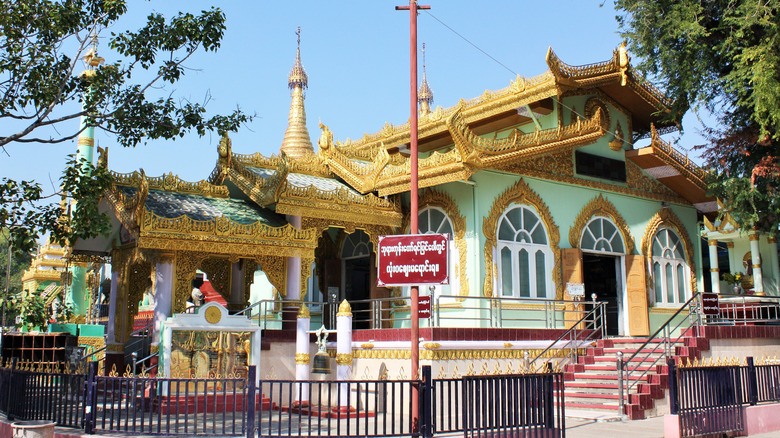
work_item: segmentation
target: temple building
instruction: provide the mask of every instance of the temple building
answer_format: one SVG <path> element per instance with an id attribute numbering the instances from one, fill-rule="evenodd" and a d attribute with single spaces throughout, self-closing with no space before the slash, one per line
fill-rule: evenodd
<path id="1" fill-rule="evenodd" d="M 453 352 L 475 351 L 474 341 L 492 341 L 501 358 L 522 357 L 523 340 L 554 340 L 550 319 L 534 317 L 548 307 L 552 318 L 571 310 L 575 301 L 606 301 L 606 334 L 613 336 L 648 336 L 697 291 L 705 290 L 704 271 L 715 272 L 709 287 L 721 287 L 716 256 L 705 267 L 699 225 L 705 222 L 709 235 L 726 242 L 721 224 L 714 226 L 718 204 L 705 193 L 704 171 L 659 136 L 677 128 L 662 118 L 670 103 L 661 92 L 635 75 L 623 46 L 604 62 L 582 66 L 567 65 L 550 50 L 547 55 L 548 70 L 537 77 L 515 77 L 506 88 L 461 101 L 451 108 L 433 107 L 433 95 L 424 72 L 419 95 L 419 233 L 447 233 L 450 239 L 450 284 L 421 289 L 421 294 L 431 296 L 433 317 L 423 325 L 436 342 L 426 342 L 427 357 L 457 357 Z M 100 205 L 112 218 L 113 235 L 74 244 L 74 251 L 111 257 L 112 277 L 107 335 L 108 363 L 122 365 L 122 356 L 148 281 L 152 281 L 156 330 L 168 318 L 185 311 L 199 270 L 235 313 L 249 307 L 269 337 L 271 329 L 293 328 L 299 307 L 315 326 L 335 327 L 335 307 L 346 299 L 351 305 L 354 331 L 353 360 L 402 357 L 408 338 L 409 302 L 407 289 L 377 287 L 375 249 L 380 235 L 409 233 L 410 124 L 386 124 L 375 133 L 339 142 L 323 123 L 316 148 L 306 127 L 304 93 L 309 80 L 301 62 L 300 44 L 288 82 L 291 94 L 288 125 L 278 155 L 236 154 L 227 135 L 219 143 L 214 171 L 201 182 L 184 182 L 172 173 L 151 178 L 142 171 L 115 175 L 115 183 Z M 755 235 L 750 241 L 752 278 L 757 290 L 778 294 L 777 238 Z M 296 361 L 289 350 L 273 355 L 275 362 Z M 735 261 L 746 250 L 738 243 Z M 762 261 L 773 266 L 761 274 Z M 648 146 L 634 147 L 643 138 Z"/>

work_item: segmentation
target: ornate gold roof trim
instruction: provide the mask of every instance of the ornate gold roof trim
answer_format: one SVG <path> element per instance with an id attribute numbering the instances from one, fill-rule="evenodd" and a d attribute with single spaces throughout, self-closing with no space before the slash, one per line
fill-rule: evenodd
<path id="1" fill-rule="evenodd" d="M 483 290 L 483 295 L 487 297 L 493 296 L 494 289 L 493 282 L 497 269 L 493 260 L 493 253 L 497 245 L 497 232 L 498 222 L 503 212 L 513 204 L 524 205 L 529 205 L 536 209 L 547 230 L 551 249 L 554 255 L 553 278 L 560 269 L 561 263 L 561 255 L 559 249 L 560 236 L 558 228 L 548 207 L 541 197 L 527 185 L 524 180 L 520 179 L 496 198 L 492 205 L 488 215 L 483 221 L 483 234 L 485 238 L 484 254 L 485 260 L 485 276 Z M 563 288 L 561 283 L 556 281 L 556 299 L 560 299 L 563 295 Z"/>
<path id="2" fill-rule="evenodd" d="M 317 238 L 312 230 L 296 228 L 288 224 L 282 227 L 272 227 L 262 223 L 240 224 L 224 216 L 206 221 L 196 221 L 184 215 L 176 218 L 164 218 L 146 210 L 140 227 L 141 235 L 138 241 L 138 248 L 177 251 L 192 251 L 210 254 L 240 254 L 247 257 L 266 255 L 303 257 L 312 255 L 317 243 Z"/>
<path id="3" fill-rule="evenodd" d="M 631 68 L 628 57 L 625 51 L 625 46 L 621 45 L 613 51 L 613 57 L 606 61 L 578 66 L 574 66 L 564 63 L 549 47 L 546 60 L 551 73 L 566 85 L 584 87 L 595 87 L 614 82 L 629 86 L 646 101 L 658 109 L 671 106 L 672 101 L 657 88 L 650 83 L 639 79 L 635 76 Z"/>
<path id="4" fill-rule="evenodd" d="M 35 268 L 30 268 L 32 269 L 25 270 L 21 278 L 21 281 L 24 282 L 32 280 L 41 281 L 60 281 L 61 275 L 64 271 L 52 270 L 43 270 Z"/>
<path id="5" fill-rule="evenodd" d="M 659 210 L 651 219 L 646 227 L 641 246 L 642 254 L 650 260 L 652 256 L 651 248 L 653 236 L 657 233 L 660 228 L 667 227 L 675 231 L 682 241 L 689 269 L 691 292 L 696 293 L 697 287 L 695 264 L 695 255 L 693 251 L 693 246 L 686 229 L 679 217 L 670 209 L 666 207 Z M 652 277 L 650 274 L 647 279 L 652 282 Z"/>
<path id="6" fill-rule="evenodd" d="M 433 152 L 429 157 L 418 160 L 418 187 L 423 188 L 461 180 L 466 180 L 475 172 L 472 168 L 464 163 L 459 150 L 453 149 L 445 153 Z M 410 187 L 410 161 L 406 159 L 403 165 L 395 166 L 386 166 L 381 173 L 375 187 L 379 195 L 383 196 L 408 191 Z"/>
<path id="7" fill-rule="evenodd" d="M 635 246 L 634 239 L 627 224 L 622 216 L 611 202 L 600 194 L 583 207 L 583 208 L 575 220 L 574 225 L 570 228 L 569 237 L 569 243 L 572 248 L 579 248 L 582 234 L 584 228 L 590 221 L 593 217 L 605 217 L 611 219 L 620 231 L 626 246 L 626 254 L 633 254 Z"/>
<path id="8" fill-rule="evenodd" d="M 355 196 L 345 190 L 337 192 L 327 192 L 319 191 L 312 187 L 303 188 L 287 185 L 288 192 L 283 193 L 276 205 L 276 212 L 280 214 L 286 214 L 312 218 L 317 218 L 361 224 L 365 224 L 385 226 L 396 228 L 400 226 L 402 219 L 402 213 L 398 204 L 369 194 L 364 198 L 358 198 L 358 202 L 352 202 Z M 327 195 L 329 199 L 318 198 L 317 195 Z M 338 193 L 345 192 L 345 197 L 340 199 Z"/>
<path id="9" fill-rule="evenodd" d="M 66 260 L 63 258 L 59 258 L 53 259 L 47 258 L 37 257 L 32 260 L 31 266 L 34 267 L 46 266 L 53 267 L 64 267 L 66 264 Z"/>
<path id="10" fill-rule="evenodd" d="M 518 76 L 508 87 L 494 91 L 487 90 L 480 96 L 466 100 L 462 99 L 455 105 L 446 109 L 438 107 L 433 111 L 420 116 L 419 122 L 418 137 L 423 138 L 438 133 L 445 132 L 447 128 L 445 122 L 448 117 L 458 111 L 463 111 L 463 117 L 469 122 L 486 118 L 550 97 L 558 95 L 558 91 L 555 78 L 549 71 L 540 75 L 530 78 Z M 368 150 L 373 151 L 378 148 L 391 148 L 410 143 L 409 122 L 399 125 L 393 125 L 387 122 L 382 130 L 374 134 L 365 134 L 361 139 L 354 141 L 349 139 L 338 145 L 352 152 L 345 152 L 348 156 L 352 156 L 362 150 Z"/>
<path id="11" fill-rule="evenodd" d="M 705 183 L 706 173 L 704 170 L 669 144 L 661 139 L 654 125 L 651 125 L 651 145 L 653 153 L 662 159 L 675 169 L 682 175 L 695 184 L 703 191 L 707 191 L 707 184 Z"/>
<path id="12" fill-rule="evenodd" d="M 137 239 L 139 235 L 139 224 L 142 220 L 143 215 L 145 211 L 145 200 L 148 195 L 149 185 L 142 168 L 135 182 L 137 190 L 133 197 L 129 197 L 122 191 L 118 187 L 116 182 L 108 189 L 104 193 L 105 198 L 113 209 L 119 222 L 130 232 L 133 237 Z M 126 175 L 133 175 L 138 172 L 134 172 Z"/>
<path id="13" fill-rule="evenodd" d="M 551 153 L 559 150 L 593 142 L 605 134 L 605 118 L 602 108 L 597 108 L 589 119 L 583 121 L 579 119 L 565 126 L 560 124 L 555 128 L 535 131 L 527 134 L 517 129 L 509 136 L 503 139 L 489 139 L 475 134 L 468 126 L 460 113 L 455 113 L 447 119 L 447 124 L 456 146 L 466 162 L 476 167 L 484 167 L 496 168 L 509 163 L 517 161 L 521 156 L 525 158 Z"/>
<path id="14" fill-rule="evenodd" d="M 205 180 L 194 182 L 187 182 L 172 173 L 165 174 L 158 177 L 147 177 L 143 171 L 135 171 L 131 173 L 122 174 L 112 171 L 111 175 L 114 179 L 114 185 L 118 186 L 139 187 L 144 179 L 148 185 L 148 189 L 152 189 L 173 192 L 201 195 L 211 197 L 226 198 L 229 196 L 227 187 L 215 185 Z"/>

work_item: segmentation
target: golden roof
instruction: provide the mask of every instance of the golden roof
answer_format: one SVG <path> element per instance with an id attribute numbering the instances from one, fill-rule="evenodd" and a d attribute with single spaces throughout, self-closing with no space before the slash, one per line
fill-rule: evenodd
<path id="1" fill-rule="evenodd" d="M 520 124 L 532 120 L 518 113 L 517 109 L 529 105 L 534 113 L 549 114 L 553 108 L 552 99 L 559 99 L 576 90 L 598 89 L 630 112 L 634 131 L 649 132 L 651 122 L 662 128 L 674 123 L 662 123 L 658 113 L 668 112 L 669 101 L 657 88 L 635 76 L 632 70 L 624 46 L 614 50 L 612 58 L 606 61 L 582 66 L 572 66 L 561 61 L 551 48 L 546 57 L 548 72 L 529 78 L 519 76 L 504 89 L 493 91 L 486 90 L 482 95 L 468 100 L 462 100 L 452 107 L 444 109 L 440 107 L 420 116 L 418 132 L 420 152 L 429 152 L 453 143 L 445 121 L 456 112 L 460 112 L 465 123 L 478 134 L 485 134 L 501 128 Z M 373 134 L 366 134 L 358 140 L 347 139 L 336 144 L 348 157 L 358 159 L 360 153 L 374 155 L 377 149 L 382 148 L 392 152 L 409 144 L 410 128 L 408 122 L 400 125 L 386 124 L 381 130 Z"/>

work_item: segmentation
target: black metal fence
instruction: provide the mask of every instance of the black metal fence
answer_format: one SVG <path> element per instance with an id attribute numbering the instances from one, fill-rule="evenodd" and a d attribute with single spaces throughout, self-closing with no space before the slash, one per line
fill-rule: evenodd
<path id="1" fill-rule="evenodd" d="M 562 373 L 491 376 L 467 376 L 456 379 L 432 379 L 430 367 L 423 367 L 422 380 L 299 381 L 263 380 L 256 386 L 256 368 L 250 366 L 246 376 L 225 378 L 162 378 L 129 375 L 97 376 L 97 363 L 93 362 L 86 373 L 73 374 L 35 370 L 15 366 L 0 368 L 0 411 L 7 414 L 9 419 L 54 421 L 60 426 L 80 428 L 88 433 L 142 435 L 280 437 L 304 436 L 317 438 L 358 436 L 363 437 L 416 436 L 428 437 L 444 433 L 462 433 L 466 436 L 503 434 L 545 437 L 565 437 Z M 414 404 L 419 405 L 419 419 L 413 418 Z"/>
<path id="2" fill-rule="evenodd" d="M 260 382 L 260 390 L 263 396 L 256 422 L 259 437 L 287 437 L 294 436 L 321 437 L 340 437 L 357 436 L 364 437 L 409 436 L 416 435 L 411 415 L 415 389 L 420 387 L 420 382 L 413 380 L 379 380 L 319 381 L 315 380 L 297 381 L 270 380 Z M 420 400 L 425 395 L 421 393 Z"/>
<path id="3" fill-rule="evenodd" d="M 671 414 L 678 414 L 681 437 L 688 437 L 742 431 L 744 427 L 744 406 L 767 402 L 780 402 L 780 364 L 755 365 L 752 357 L 746 359 L 746 365 L 729 365 L 677 367 L 673 361 L 669 361 L 670 377 L 670 392 Z"/>
<path id="4" fill-rule="evenodd" d="M 60 426 L 81 428 L 83 424 L 85 375 L 63 369 L 46 368 L 40 365 L 34 365 L 30 363 L 18 363 L 15 359 L 10 367 L 0 368 L 0 412 L 4 412 L 9 420 L 47 420 L 55 422 Z"/>

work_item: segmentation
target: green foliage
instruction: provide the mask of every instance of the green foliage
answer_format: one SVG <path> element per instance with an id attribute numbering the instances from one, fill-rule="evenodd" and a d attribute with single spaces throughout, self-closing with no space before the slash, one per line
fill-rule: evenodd
<path id="1" fill-rule="evenodd" d="M 225 15 L 216 7 L 197 14 L 180 13 L 169 20 L 157 13 L 150 14 L 142 28 L 132 31 L 118 31 L 118 21 L 127 11 L 126 0 L 0 0 L 0 120 L 10 132 L 0 132 L 0 148 L 12 143 L 56 143 L 74 139 L 89 127 L 115 134 L 116 141 L 123 146 L 135 146 L 151 139 L 177 139 L 192 131 L 201 136 L 212 130 L 222 134 L 236 129 L 251 118 L 238 109 L 230 114 L 207 116 L 204 105 L 180 100 L 169 94 L 160 97 L 148 96 L 150 92 L 161 93 L 162 86 L 175 84 L 184 77 L 186 60 L 198 50 L 217 51 L 225 29 Z M 56 204 L 45 205 L 40 185 L 34 182 L 0 179 L 0 227 L 10 230 L 12 247 L 17 251 L 29 251 L 44 230 L 51 231 L 57 243 L 73 242 L 76 238 L 90 238 L 109 231 L 109 220 L 97 208 L 103 191 L 111 185 L 107 169 L 71 160 L 61 178 L 63 194 L 77 199 L 78 207 L 64 216 Z M 82 57 L 95 55 L 95 41 L 105 29 L 112 29 L 107 44 L 115 52 L 108 63 L 94 66 L 88 74 L 80 74 Z M 78 119 L 86 121 L 79 127 Z"/>
<path id="2" fill-rule="evenodd" d="M 35 294 L 32 294 L 27 296 L 22 300 L 19 313 L 23 322 L 16 327 L 25 328 L 29 331 L 36 329 L 44 330 L 48 324 L 49 314 L 49 310 L 41 297 Z"/>
<path id="3" fill-rule="evenodd" d="M 780 168 L 777 161 L 780 152 L 780 4 L 763 0 L 615 0 L 616 9 L 622 13 L 617 19 L 633 53 L 641 59 L 637 67 L 659 83 L 674 102 L 670 116 L 678 121 L 687 110 L 704 108 L 718 117 L 718 127 L 708 127 L 706 133 L 709 144 L 698 147 L 707 166 L 714 170 L 709 182 L 712 194 L 723 200 L 727 210 L 745 230 L 754 227 L 777 233 L 780 215 L 776 189 L 780 180 Z"/>
<path id="4" fill-rule="evenodd" d="M 80 76 L 81 60 L 93 48 L 92 43 L 102 29 L 115 28 L 127 7 L 125 0 L 75 0 L 66 2 L 51 0 L 0 0 L 0 88 L 0 119 L 14 120 L 18 132 L 0 133 L 0 147 L 12 142 L 35 142 L 56 143 L 76 138 L 83 129 L 89 126 L 117 134 L 117 141 L 124 146 L 134 146 L 149 139 L 175 139 L 192 130 L 202 136 L 209 131 L 217 131 L 220 135 L 235 130 L 250 118 L 237 109 L 231 115 L 206 117 L 204 105 L 174 99 L 171 95 L 164 98 L 148 98 L 145 94 L 153 87 L 175 83 L 184 77 L 184 62 L 198 50 L 215 51 L 219 48 L 225 28 L 225 16 L 217 7 L 197 14 L 181 13 L 169 20 L 156 12 L 148 16 L 146 24 L 136 31 L 112 32 L 107 45 L 121 56 L 117 59 L 94 68 L 94 74 Z M 56 138 L 36 135 L 42 128 L 56 125 L 59 132 L 67 132 Z M 130 79 L 140 71 L 148 71 L 152 75 L 148 81 L 137 83 Z M 83 116 L 87 116 L 87 124 L 78 130 L 76 120 Z M 76 107 L 67 102 L 80 103 Z"/>

